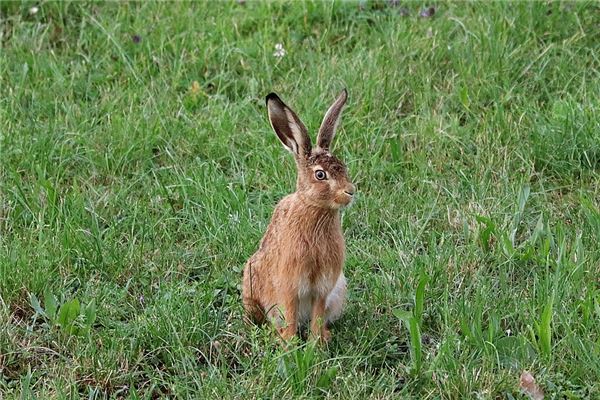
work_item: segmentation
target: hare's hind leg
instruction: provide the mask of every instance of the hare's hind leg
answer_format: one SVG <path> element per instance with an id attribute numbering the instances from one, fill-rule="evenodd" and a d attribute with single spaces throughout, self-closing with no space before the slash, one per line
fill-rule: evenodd
<path id="1" fill-rule="evenodd" d="M 256 323 L 260 324 L 264 322 L 265 318 L 264 310 L 263 310 L 258 299 L 259 294 L 258 279 L 255 268 L 253 268 L 252 261 L 249 261 L 244 268 L 242 287 L 242 297 L 243 305 L 247 316 Z"/>
<path id="2" fill-rule="evenodd" d="M 251 298 L 247 297 L 243 297 L 243 303 L 244 307 L 247 317 L 251 319 L 254 323 L 261 324 L 265 321 L 264 314 L 262 308 L 258 302 Z"/>
<path id="3" fill-rule="evenodd" d="M 342 271 L 333 289 L 329 294 L 326 299 L 325 308 L 325 319 L 327 324 L 329 325 L 340 317 L 342 313 L 345 304 L 347 288 L 346 287 L 346 279 Z"/>

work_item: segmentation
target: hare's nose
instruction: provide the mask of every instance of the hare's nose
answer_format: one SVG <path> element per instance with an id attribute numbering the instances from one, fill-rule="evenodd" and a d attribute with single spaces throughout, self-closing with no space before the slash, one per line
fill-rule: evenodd
<path id="1" fill-rule="evenodd" d="M 351 196 L 353 196 L 355 192 L 355 188 L 354 185 L 351 184 L 343 191 L 347 194 Z"/>

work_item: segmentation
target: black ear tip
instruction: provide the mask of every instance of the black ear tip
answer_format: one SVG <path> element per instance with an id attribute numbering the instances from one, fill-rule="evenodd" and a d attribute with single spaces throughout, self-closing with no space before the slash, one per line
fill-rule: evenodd
<path id="1" fill-rule="evenodd" d="M 274 100 L 281 101 L 276 93 L 272 92 L 266 96 L 265 101 L 267 103 L 267 105 L 270 100 Z"/>

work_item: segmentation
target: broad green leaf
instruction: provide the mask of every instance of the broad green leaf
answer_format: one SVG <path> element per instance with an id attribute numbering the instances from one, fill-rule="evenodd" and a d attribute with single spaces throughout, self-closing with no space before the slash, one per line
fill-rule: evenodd
<path id="1" fill-rule="evenodd" d="M 395 309 L 392 314 L 402 321 L 407 321 L 413 316 L 411 312 L 409 311 L 397 309 Z"/>
<path id="2" fill-rule="evenodd" d="M 58 313 L 58 319 L 57 321 L 60 326 L 65 329 L 70 333 L 74 333 L 73 324 L 79 315 L 80 311 L 80 304 L 77 298 L 67 302 L 62 305 L 61 306 Z"/>
<path id="3" fill-rule="evenodd" d="M 53 321 L 56 320 L 57 304 L 56 300 L 54 296 L 47 287 L 44 291 L 44 305 L 48 318 Z"/>
<path id="4" fill-rule="evenodd" d="M 44 316 L 46 315 L 45 311 L 42 308 L 38 299 L 35 295 L 36 294 L 31 293 L 30 296 L 30 303 L 32 307 L 36 313 L 41 315 Z"/>
<path id="5" fill-rule="evenodd" d="M 479 240 L 485 252 L 489 252 L 489 242 L 492 235 L 496 231 L 496 227 L 491 219 L 483 216 L 478 215 L 474 218 L 480 223 L 486 227 L 479 233 Z"/>
<path id="6" fill-rule="evenodd" d="M 329 368 L 321 375 L 316 384 L 317 387 L 322 390 L 327 390 L 330 386 L 338 371 L 338 367 L 336 366 L 332 366 L 334 367 Z"/>
<path id="7" fill-rule="evenodd" d="M 85 307 L 84 314 L 84 323 L 89 327 L 91 327 L 94 323 L 96 319 L 96 309 L 95 300 L 93 300 Z"/>
<path id="8" fill-rule="evenodd" d="M 549 297 L 547 302 L 542 313 L 540 322 L 539 327 L 540 346 L 543 352 L 546 357 L 551 357 L 551 351 L 552 325 L 553 311 L 553 297 Z"/>
<path id="9" fill-rule="evenodd" d="M 465 109 L 469 110 L 470 100 L 468 94 L 468 90 L 466 86 L 462 86 L 459 90 L 459 98 L 461 103 L 465 108 Z"/>
<path id="10" fill-rule="evenodd" d="M 506 234 L 506 233 L 501 234 L 502 249 L 507 257 L 511 258 L 513 257 L 515 253 L 515 249 L 511 241 Z"/>
<path id="11" fill-rule="evenodd" d="M 413 317 L 408 320 L 408 326 L 410 334 L 411 352 L 411 357 L 413 362 L 413 366 L 416 373 L 420 373 L 422 361 L 421 344 L 421 334 L 419 324 L 416 318 Z"/>
<path id="12" fill-rule="evenodd" d="M 421 274 L 415 295 L 415 305 L 414 316 L 417 320 L 419 324 L 421 324 L 424 305 L 425 288 L 429 280 L 429 278 L 425 272 L 421 273 Z"/>

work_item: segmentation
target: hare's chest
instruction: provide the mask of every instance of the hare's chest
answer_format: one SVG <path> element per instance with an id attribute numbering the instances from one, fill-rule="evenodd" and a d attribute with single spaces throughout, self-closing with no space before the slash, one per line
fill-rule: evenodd
<path id="1" fill-rule="evenodd" d="M 342 274 L 342 269 L 340 264 L 340 268 L 325 269 L 320 271 L 315 275 L 305 274 L 301 275 L 298 284 L 298 305 L 299 321 L 303 324 L 310 320 L 314 300 L 318 297 L 323 297 L 328 298 L 334 290 L 336 283 Z"/>
<path id="2" fill-rule="evenodd" d="M 330 273 L 328 274 L 322 274 L 316 279 L 305 276 L 301 276 L 298 286 L 298 304 L 299 320 L 303 323 L 310 320 L 314 298 L 321 297 L 328 297 L 334 288 L 339 275 L 339 274 Z"/>
<path id="3" fill-rule="evenodd" d="M 343 268 L 344 258 L 344 245 L 343 241 L 337 241 L 331 246 L 316 246 L 311 253 L 307 255 L 306 259 L 307 263 L 303 269 L 299 277 L 298 292 L 300 298 L 308 296 L 326 296 L 333 288 Z"/>
<path id="4" fill-rule="evenodd" d="M 317 296 L 326 296 L 332 289 L 337 279 L 339 272 L 335 275 L 332 270 L 328 272 L 323 271 L 316 276 L 312 276 L 309 274 L 305 274 L 301 275 L 298 284 L 298 297 L 301 298 Z"/>
<path id="5" fill-rule="evenodd" d="M 313 300 L 319 297 L 327 297 L 333 290 L 342 272 L 345 255 L 345 245 L 340 226 L 333 224 L 330 228 L 326 228 L 309 239 L 306 239 L 307 246 L 303 247 L 302 254 L 298 254 L 298 259 L 301 260 L 298 266 L 297 284 L 300 320 L 305 320 L 310 317 Z"/>

